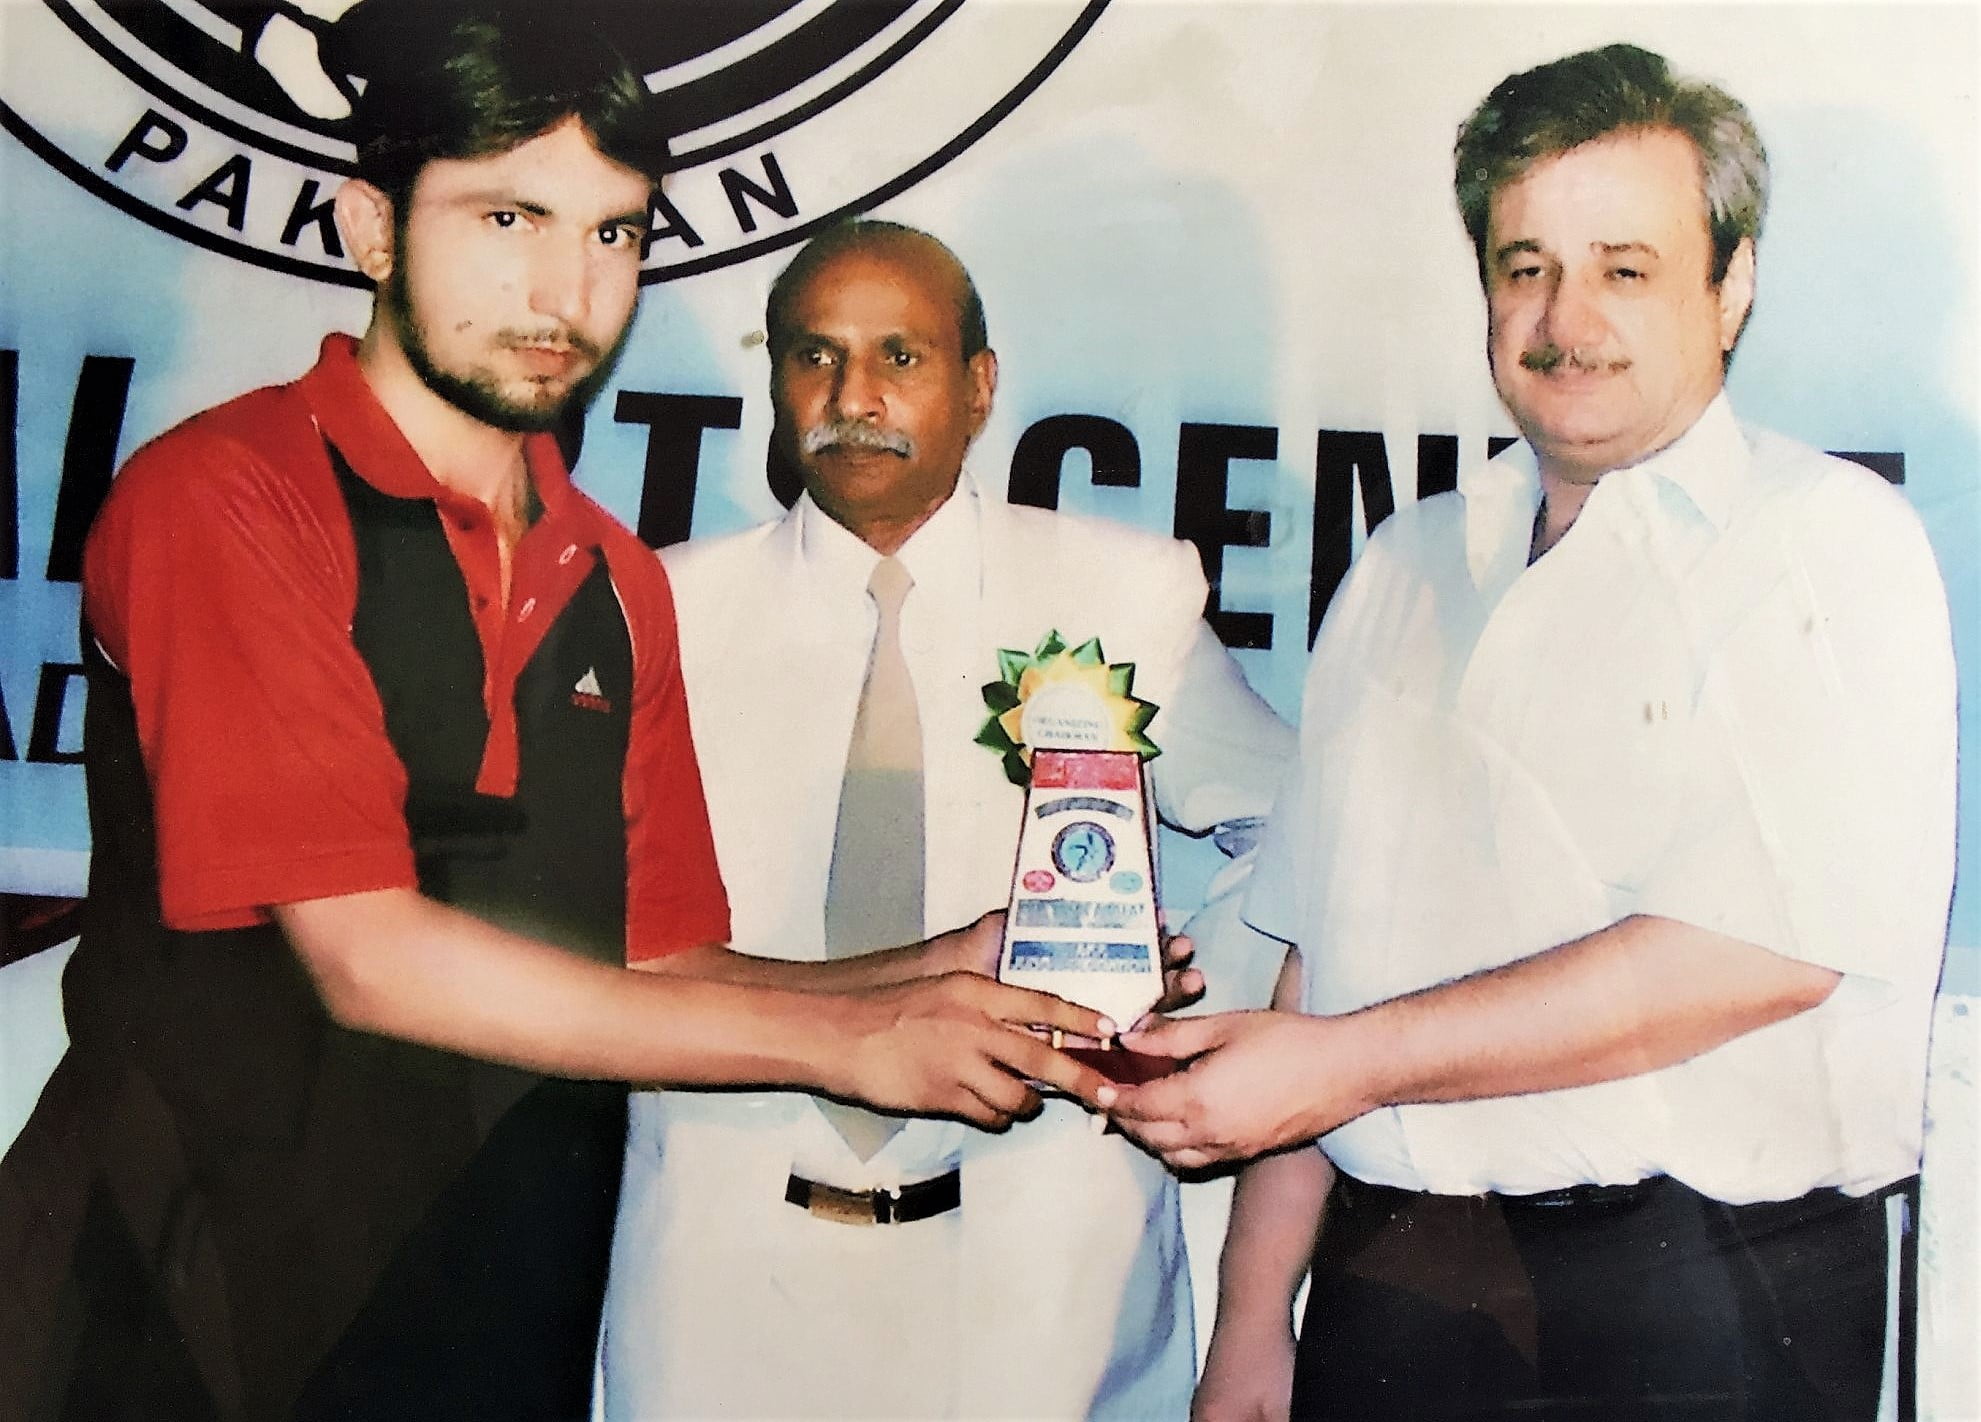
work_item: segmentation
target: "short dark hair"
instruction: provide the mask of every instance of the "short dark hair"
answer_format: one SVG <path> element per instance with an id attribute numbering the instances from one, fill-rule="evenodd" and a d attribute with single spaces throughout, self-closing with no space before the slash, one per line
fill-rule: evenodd
<path id="1" fill-rule="evenodd" d="M 1712 283 L 1720 283 L 1741 240 L 1758 240 L 1767 204 L 1769 173 L 1765 149 L 1747 108 L 1714 84 L 1674 75 L 1664 57 L 1633 45 L 1621 43 L 1572 55 L 1503 79 L 1460 127 L 1454 151 L 1455 185 L 1459 208 L 1484 276 L 1490 202 L 1495 191 L 1523 175 L 1534 163 L 1604 137 L 1633 130 L 1671 129 L 1689 138 L 1697 156 L 1713 252 Z"/>
<path id="2" fill-rule="evenodd" d="M 333 28 L 334 61 L 366 80 L 349 122 L 360 177 L 378 187 L 402 209 L 423 166 L 437 159 L 474 158 L 503 153 L 576 117 L 603 155 L 659 182 L 669 160 L 665 129 L 656 100 L 623 56 L 584 20 L 582 7 L 517 0 L 418 0 L 380 8 L 380 0 L 365 0 Z"/>
<path id="3" fill-rule="evenodd" d="M 807 243 L 774 280 L 766 303 L 766 332 L 772 361 L 779 359 L 792 336 L 790 307 L 814 274 L 834 257 L 847 252 L 894 246 L 925 248 L 938 256 L 952 268 L 958 281 L 958 324 L 963 359 L 967 361 L 988 348 L 987 325 L 982 301 L 968 270 L 946 245 L 926 231 L 882 219 L 858 218 L 830 227 Z"/>

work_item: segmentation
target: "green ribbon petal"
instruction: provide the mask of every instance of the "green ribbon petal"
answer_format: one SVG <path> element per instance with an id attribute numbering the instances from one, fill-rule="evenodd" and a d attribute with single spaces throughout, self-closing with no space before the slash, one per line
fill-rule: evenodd
<path id="1" fill-rule="evenodd" d="M 1104 667 L 1108 695 L 1133 703 L 1123 729 L 1130 748 L 1147 761 L 1162 752 L 1144 733 L 1159 708 L 1156 704 L 1133 696 L 1134 663 L 1108 664 L 1098 636 L 1071 647 L 1056 629 L 1048 630 L 1030 654 L 1012 649 L 998 649 L 999 679 L 982 685 L 981 694 L 990 714 L 974 741 L 1000 755 L 1008 779 L 1021 787 L 1029 784 L 1028 748 L 1013 739 L 1002 724 L 1002 717 L 1023 703 L 1017 688 L 1026 672 L 1063 654 L 1080 667 Z"/>
<path id="2" fill-rule="evenodd" d="M 1019 749 L 1015 747 L 1002 756 L 1003 767 L 1008 780 L 1013 784 L 1021 788 L 1029 787 L 1030 781 L 1030 768 Z"/>

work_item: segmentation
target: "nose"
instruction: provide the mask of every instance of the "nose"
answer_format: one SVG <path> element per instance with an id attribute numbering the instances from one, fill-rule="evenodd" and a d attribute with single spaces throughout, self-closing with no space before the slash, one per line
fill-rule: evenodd
<path id="1" fill-rule="evenodd" d="M 1543 333 L 1547 340 L 1562 350 L 1594 350 L 1602 347 L 1609 333 L 1597 294 L 1579 277 L 1564 274 L 1556 277 L 1551 286 L 1543 316 Z"/>
<path id="2" fill-rule="evenodd" d="M 589 310 L 590 276 L 588 254 L 583 244 L 554 240 L 541 242 L 532 265 L 530 305 L 533 313 L 572 326 L 581 326 Z"/>
<path id="3" fill-rule="evenodd" d="M 850 356 L 839 365 L 832 393 L 834 419 L 872 422 L 881 419 L 884 408 L 883 384 L 870 360 L 857 356 Z"/>

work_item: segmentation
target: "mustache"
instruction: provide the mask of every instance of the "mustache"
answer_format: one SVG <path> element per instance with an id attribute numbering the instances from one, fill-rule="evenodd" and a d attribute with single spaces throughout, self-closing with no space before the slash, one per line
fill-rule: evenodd
<path id="1" fill-rule="evenodd" d="M 508 348 L 547 347 L 553 349 L 569 349 L 596 363 L 603 360 L 606 351 L 601 345 L 573 329 L 566 327 L 547 327 L 532 332 L 513 328 L 498 331 L 496 339 L 499 345 Z"/>
<path id="2" fill-rule="evenodd" d="M 1591 349 L 1578 347 L 1562 348 L 1550 342 L 1522 352 L 1518 361 L 1522 368 L 1538 373 L 1546 374 L 1564 366 L 1572 370 L 1599 372 L 1603 371 L 1616 372 L 1628 369 L 1631 363 L 1628 359 L 1610 359 Z"/>
<path id="3" fill-rule="evenodd" d="M 886 452 L 904 458 L 913 458 L 915 445 L 907 436 L 864 421 L 852 420 L 831 420 L 815 424 L 803 430 L 799 435 L 798 448 L 803 455 L 815 455 L 827 449 L 836 448 L 854 451 Z"/>

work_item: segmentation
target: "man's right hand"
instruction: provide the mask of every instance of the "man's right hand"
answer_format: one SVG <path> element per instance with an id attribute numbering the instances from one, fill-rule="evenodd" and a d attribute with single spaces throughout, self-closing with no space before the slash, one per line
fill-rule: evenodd
<path id="1" fill-rule="evenodd" d="M 1351 1048 L 1347 1017 L 1320 1017 L 1282 1010 L 1262 1010 L 1163 1020 L 1125 1035 L 1121 1044 L 1132 1051 L 1189 1063 L 1182 1069 L 1122 1092 L 1112 1115 L 1116 1126 L 1174 1169 L 1198 1169 L 1223 1162 L 1248 1160 L 1272 1150 L 1313 1139 L 1381 1104 L 1366 1093 L 1369 1053 Z"/>
<path id="2" fill-rule="evenodd" d="M 1001 984 L 974 973 L 954 972 L 831 999 L 848 1043 L 823 1085 L 830 1094 L 889 1110 L 956 1117 L 984 1128 L 1000 1129 L 1039 1110 L 1040 1098 L 1032 1083 L 1061 1090 L 1100 1111 L 1112 1105 L 1117 1089 L 1098 1073 L 1054 1049 L 1030 1028 L 1042 1028 L 1091 1039 L 1114 1034 L 1116 1025 L 1091 1010 L 1045 994 Z"/>

